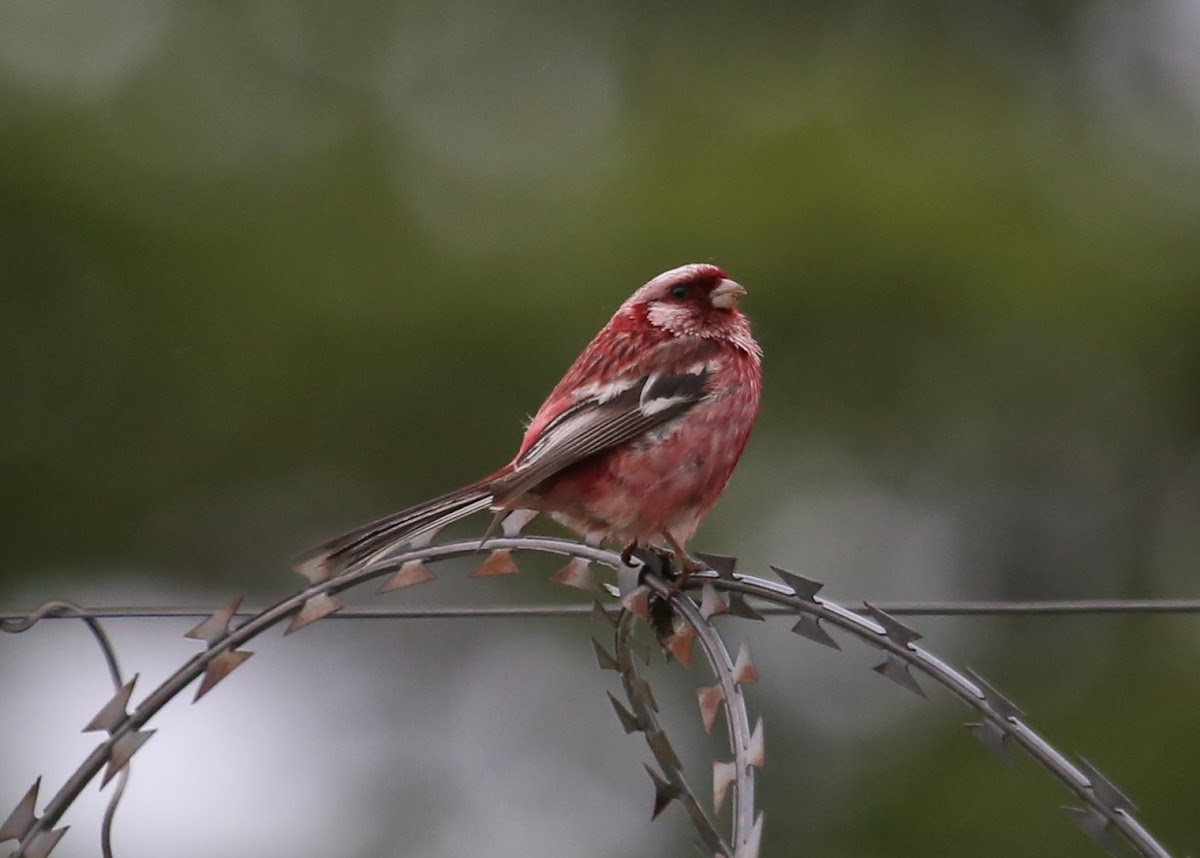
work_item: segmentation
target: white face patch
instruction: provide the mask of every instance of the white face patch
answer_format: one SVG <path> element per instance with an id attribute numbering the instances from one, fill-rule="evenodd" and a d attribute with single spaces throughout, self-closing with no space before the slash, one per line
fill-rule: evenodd
<path id="1" fill-rule="evenodd" d="M 676 304 L 672 304 L 662 301 L 655 301 L 649 305 L 647 312 L 647 318 L 650 323 L 659 328 L 679 334 L 698 333 L 696 315 L 693 308 Z"/>
<path id="2" fill-rule="evenodd" d="M 687 375 L 698 375 L 706 373 L 711 374 L 715 373 L 721 370 L 724 365 L 722 360 L 714 358 L 703 362 L 691 365 L 683 369 L 680 374 Z"/>

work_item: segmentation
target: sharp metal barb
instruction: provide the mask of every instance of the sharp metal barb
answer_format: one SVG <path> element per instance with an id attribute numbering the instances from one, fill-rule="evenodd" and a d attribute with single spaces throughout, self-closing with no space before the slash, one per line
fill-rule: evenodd
<path id="1" fill-rule="evenodd" d="M 565 566 L 552 576 L 552 580 L 563 585 L 587 591 L 592 591 L 597 589 L 596 581 L 592 572 L 590 563 L 585 559 L 576 557 L 570 560 Z"/>
<path id="2" fill-rule="evenodd" d="M 759 677 L 757 670 L 753 664 L 747 643 L 743 641 L 739 648 L 733 668 L 733 676 L 735 682 L 743 684 L 756 683 Z"/>
<path id="3" fill-rule="evenodd" d="M 651 818 L 655 820 L 669 804 L 680 796 L 681 792 L 680 788 L 666 780 L 647 764 L 643 765 L 654 783 L 655 791 L 654 805 Z"/>
<path id="4" fill-rule="evenodd" d="M 882 626 L 888 638 L 902 647 L 911 649 L 911 643 L 921 639 L 922 635 L 917 632 L 887 613 L 864 601 L 864 612 Z"/>
<path id="5" fill-rule="evenodd" d="M 746 600 L 745 595 L 739 592 L 732 592 L 729 596 L 729 601 L 728 610 L 731 615 L 747 619 L 763 621 L 764 617 L 756 610 L 750 606 Z"/>
<path id="6" fill-rule="evenodd" d="M 617 616 L 607 610 L 598 600 L 594 600 L 591 614 L 594 619 L 600 620 L 612 628 L 617 628 Z"/>
<path id="7" fill-rule="evenodd" d="M 235 615 L 242 602 L 242 597 L 238 597 L 223 607 L 216 610 L 205 619 L 184 634 L 184 638 L 200 640 L 210 647 L 222 638 L 228 634 L 230 622 Z"/>
<path id="8" fill-rule="evenodd" d="M 643 730 L 642 722 L 631 712 L 609 691 L 608 697 L 625 733 L 629 734 Z"/>
<path id="9" fill-rule="evenodd" d="M 699 688 L 697 694 L 704 727 L 706 732 L 711 732 L 720 703 L 726 698 L 722 687 L 719 683 L 713 686 Z"/>
<path id="10" fill-rule="evenodd" d="M 157 730 L 147 730 L 145 731 L 132 731 L 124 735 L 113 744 L 107 767 L 101 782 L 101 789 L 122 769 L 127 765 L 130 759 Z"/>
<path id="11" fill-rule="evenodd" d="M 61 828 L 38 833 L 25 845 L 24 854 L 27 858 L 47 858 L 70 827 L 66 826 Z"/>
<path id="12" fill-rule="evenodd" d="M 22 798 L 0 827 L 0 842 L 14 839 L 20 841 L 37 821 L 35 813 L 37 798 L 41 781 L 40 776 Z"/>
<path id="13" fill-rule="evenodd" d="M 641 699 L 650 710 L 658 712 L 659 708 L 651 686 L 645 679 L 640 676 L 630 679 L 630 692 Z"/>
<path id="14" fill-rule="evenodd" d="M 819 591 L 824 587 L 823 583 L 789 571 L 775 565 L 770 565 L 770 569 L 788 586 L 792 589 L 796 597 L 809 602 L 815 602 L 815 598 Z"/>
<path id="15" fill-rule="evenodd" d="M 907 664 L 900 659 L 894 654 L 890 652 L 886 654 L 885 661 L 873 668 L 874 671 L 891 680 L 900 686 L 922 697 L 926 696 L 923 690 L 911 673 Z"/>
<path id="16" fill-rule="evenodd" d="M 756 819 L 752 830 L 747 840 L 736 849 L 735 858 L 758 858 L 761 848 L 764 818 L 764 814 L 761 811 Z"/>
<path id="17" fill-rule="evenodd" d="M 506 516 L 501 523 L 501 530 L 505 538 L 510 538 L 519 536 L 524 527 L 536 518 L 538 514 L 537 510 L 524 509 L 518 509 Z"/>
<path id="18" fill-rule="evenodd" d="M 1024 713 L 1020 708 L 973 669 L 967 668 L 967 672 L 980 691 L 985 702 L 993 712 L 1003 719 L 1020 719 L 1024 717 Z"/>
<path id="19" fill-rule="evenodd" d="M 1010 766 L 1015 765 L 1016 760 L 1012 750 L 1006 740 L 1006 735 L 1002 729 L 992 722 L 986 720 L 981 722 L 969 723 L 965 725 L 980 742 L 989 750 Z"/>
<path id="20" fill-rule="evenodd" d="M 123 685 L 82 730 L 82 732 L 103 731 L 111 733 L 128 717 L 126 708 L 138 677 L 136 674 Z"/>
<path id="21" fill-rule="evenodd" d="M 684 668 L 691 665 L 696 634 L 696 630 L 689 626 L 685 627 L 669 637 L 665 643 L 666 647 Z"/>
<path id="22" fill-rule="evenodd" d="M 1084 832 L 1090 838 L 1111 855 L 1118 855 L 1116 844 L 1109 829 L 1109 820 L 1102 814 L 1094 808 L 1078 808 L 1069 806 L 1064 808 L 1074 821 Z"/>
<path id="23" fill-rule="evenodd" d="M 660 763 L 669 768 L 677 772 L 681 772 L 683 768 L 683 764 L 668 739 L 665 733 L 661 729 L 657 729 L 654 733 L 653 740 L 658 747 L 658 753 L 656 756 Z"/>
<path id="24" fill-rule="evenodd" d="M 340 600 L 326 593 L 319 593 L 307 600 L 297 613 L 293 616 L 285 631 L 285 635 L 289 635 L 300 629 L 341 609 L 343 605 Z"/>
<path id="25" fill-rule="evenodd" d="M 435 580 L 436 576 L 430 571 L 423 561 L 417 560 L 410 560 L 402 564 L 399 569 L 380 586 L 377 592 L 381 594 Z"/>
<path id="26" fill-rule="evenodd" d="M 622 563 L 617 569 L 617 586 L 619 594 L 623 596 L 630 594 L 640 586 L 640 578 L 645 567 L 641 561 L 634 558 L 634 565 L 626 565 Z"/>
<path id="27" fill-rule="evenodd" d="M 802 614 L 791 630 L 794 633 L 820 644 L 839 651 L 841 646 L 837 642 L 821 625 L 818 618 L 808 614 Z"/>
<path id="28" fill-rule="evenodd" d="M 488 577 L 517 574 L 519 570 L 512 558 L 512 553 L 510 549 L 494 549 L 489 555 L 471 574 L 471 577 Z"/>
<path id="29" fill-rule="evenodd" d="M 736 773 L 736 767 L 734 762 L 713 761 L 713 802 L 714 812 L 719 813 L 722 807 L 730 786 L 734 781 Z"/>
<path id="30" fill-rule="evenodd" d="M 233 650 L 220 653 L 210 660 L 206 667 L 203 677 L 192 702 L 194 703 L 200 699 L 235 669 L 252 656 L 253 652 Z"/>
<path id="31" fill-rule="evenodd" d="M 620 604 L 633 615 L 645 622 L 649 622 L 650 615 L 649 610 L 649 600 L 651 593 L 649 588 L 642 585 L 621 597 Z"/>
<path id="32" fill-rule="evenodd" d="M 706 564 L 711 569 L 716 572 L 721 579 L 732 580 L 737 561 L 736 557 L 723 555 L 703 553 L 696 553 L 695 557 Z"/>
<path id="33" fill-rule="evenodd" d="M 1087 760 L 1081 757 L 1079 767 L 1088 779 L 1096 797 L 1100 802 L 1113 811 L 1122 810 L 1132 812 L 1137 810 L 1136 805 L 1121 790 L 1099 771 Z"/>
<path id="34" fill-rule="evenodd" d="M 729 611 L 729 606 L 711 583 L 705 583 L 702 588 L 702 592 L 700 608 L 701 616 L 706 620 L 717 614 Z"/>
<path id="35" fill-rule="evenodd" d="M 607 651 L 597 639 L 593 638 L 592 641 L 593 648 L 598 664 L 601 670 L 620 671 L 620 666 L 616 658 Z"/>
<path id="36" fill-rule="evenodd" d="M 325 555 L 319 555 L 292 566 L 293 571 L 305 578 L 310 584 L 314 585 L 330 579 L 334 566 Z"/>
<path id="37" fill-rule="evenodd" d="M 763 718 L 760 716 L 756 723 L 753 731 L 751 735 L 748 750 L 748 761 L 750 765 L 761 769 L 765 761 L 765 745 L 763 725 Z"/>

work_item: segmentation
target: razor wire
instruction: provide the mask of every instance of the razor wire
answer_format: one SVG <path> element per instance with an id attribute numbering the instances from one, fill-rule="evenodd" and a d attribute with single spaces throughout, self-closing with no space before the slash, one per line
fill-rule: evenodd
<path id="1" fill-rule="evenodd" d="M 86 786 L 103 770 L 101 786 L 121 775 L 103 819 L 101 837 L 105 857 L 111 858 L 110 830 L 132 757 L 156 731 L 144 728 L 165 704 L 198 679 L 195 703 L 254 654 L 240 647 L 287 619 L 286 635 L 321 619 L 351 612 L 337 596 L 355 586 L 388 575 L 378 592 L 391 592 L 435 579 L 429 565 L 487 552 L 472 578 L 517 573 L 513 552 L 553 553 L 569 560 L 552 580 L 594 594 L 593 605 L 573 608 L 605 620 L 613 630 L 612 650 L 592 639 L 599 667 L 619 673 L 625 704 L 610 694 L 611 703 L 626 733 L 642 733 L 659 768 L 646 767 L 654 786 L 654 818 L 673 802 L 682 805 L 705 848 L 721 858 L 758 858 L 763 836 L 763 814 L 755 811 L 754 771 L 764 763 L 763 719 L 751 726 L 742 687 L 759 679 L 745 643 L 733 658 L 711 621 L 717 613 L 759 622 L 774 613 L 796 617 L 791 632 L 825 646 L 841 649 L 830 628 L 856 639 L 884 656 L 873 670 L 911 692 L 925 696 L 913 672 L 940 685 L 974 711 L 979 720 L 967 726 L 985 747 L 1010 762 L 1014 745 L 1064 785 L 1083 805 L 1066 809 L 1083 831 L 1110 853 L 1116 848 L 1117 835 L 1142 856 L 1170 858 L 1168 851 L 1134 818 L 1135 805 L 1085 759 L 1073 763 L 1033 729 L 1019 708 L 978 674 L 960 672 L 918 645 L 921 635 L 897 619 L 897 605 L 890 612 L 868 602 L 857 612 L 818 595 L 821 583 L 773 565 L 778 582 L 736 573 L 733 557 L 699 555 L 709 565 L 680 586 L 673 580 L 668 559 L 652 552 L 639 552 L 634 566 L 626 566 L 617 553 L 564 539 L 519 534 L 528 518 L 513 514 L 504 523 L 503 536 L 410 547 L 341 574 L 310 566 L 297 567 L 309 586 L 261 610 L 243 612 L 240 597 L 209 614 L 185 634 L 205 646 L 130 710 L 137 674 L 123 682 L 114 653 L 95 612 L 57 601 L 24 615 L 0 614 L 0 631 L 24 632 L 43 619 L 75 615 L 87 622 L 104 653 L 117 690 L 84 729 L 108 734 L 36 814 L 42 779 L 37 779 L 0 826 L 0 841 L 17 841 L 10 858 L 47 858 L 68 829 L 57 825 Z M 696 641 L 717 681 L 696 691 L 703 724 L 710 731 L 723 710 L 732 760 L 713 763 L 711 814 L 683 775 L 683 766 L 659 722 L 652 687 L 638 672 L 636 654 L 647 664 L 656 641 L 637 634 L 637 622 L 649 628 L 665 652 L 688 666 Z M 715 818 L 728 796 L 733 804 L 728 838 L 722 834 Z M 592 565 L 616 570 L 616 584 L 598 583 Z M 614 616 L 599 599 L 616 600 L 620 611 Z M 1061 612 L 1069 603 L 1050 603 L 1046 613 Z M 1172 610 L 1195 610 L 1180 599 Z M 915 603 L 900 603 L 911 614 Z"/>

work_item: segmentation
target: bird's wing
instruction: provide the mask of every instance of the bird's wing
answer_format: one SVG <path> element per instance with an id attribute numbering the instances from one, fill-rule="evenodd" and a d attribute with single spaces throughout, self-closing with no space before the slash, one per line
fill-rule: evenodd
<path id="1" fill-rule="evenodd" d="M 514 463 L 513 471 L 503 479 L 502 495 L 506 498 L 516 497 L 566 468 L 642 436 L 650 430 L 682 415 L 709 395 L 708 384 L 714 368 L 706 348 L 693 351 L 690 357 L 673 345 L 649 350 L 622 376 L 583 388 L 574 402 L 546 422 L 532 439 L 528 439 Z"/>

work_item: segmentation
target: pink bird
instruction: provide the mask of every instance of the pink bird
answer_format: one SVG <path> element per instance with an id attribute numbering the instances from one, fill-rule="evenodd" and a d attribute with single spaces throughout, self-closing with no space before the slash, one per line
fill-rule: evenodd
<path id="1" fill-rule="evenodd" d="M 477 512 L 525 509 L 543 512 L 590 541 L 619 541 L 625 560 L 640 546 L 670 548 L 685 577 L 699 567 L 684 547 L 722 493 L 742 453 L 758 413 L 761 384 L 761 350 L 737 304 L 747 291 L 713 264 L 690 264 L 659 274 L 627 299 L 577 358 L 537 411 L 512 462 L 481 480 L 357 528 L 323 544 L 308 562 L 326 569 L 360 567 L 414 539 Z"/>

